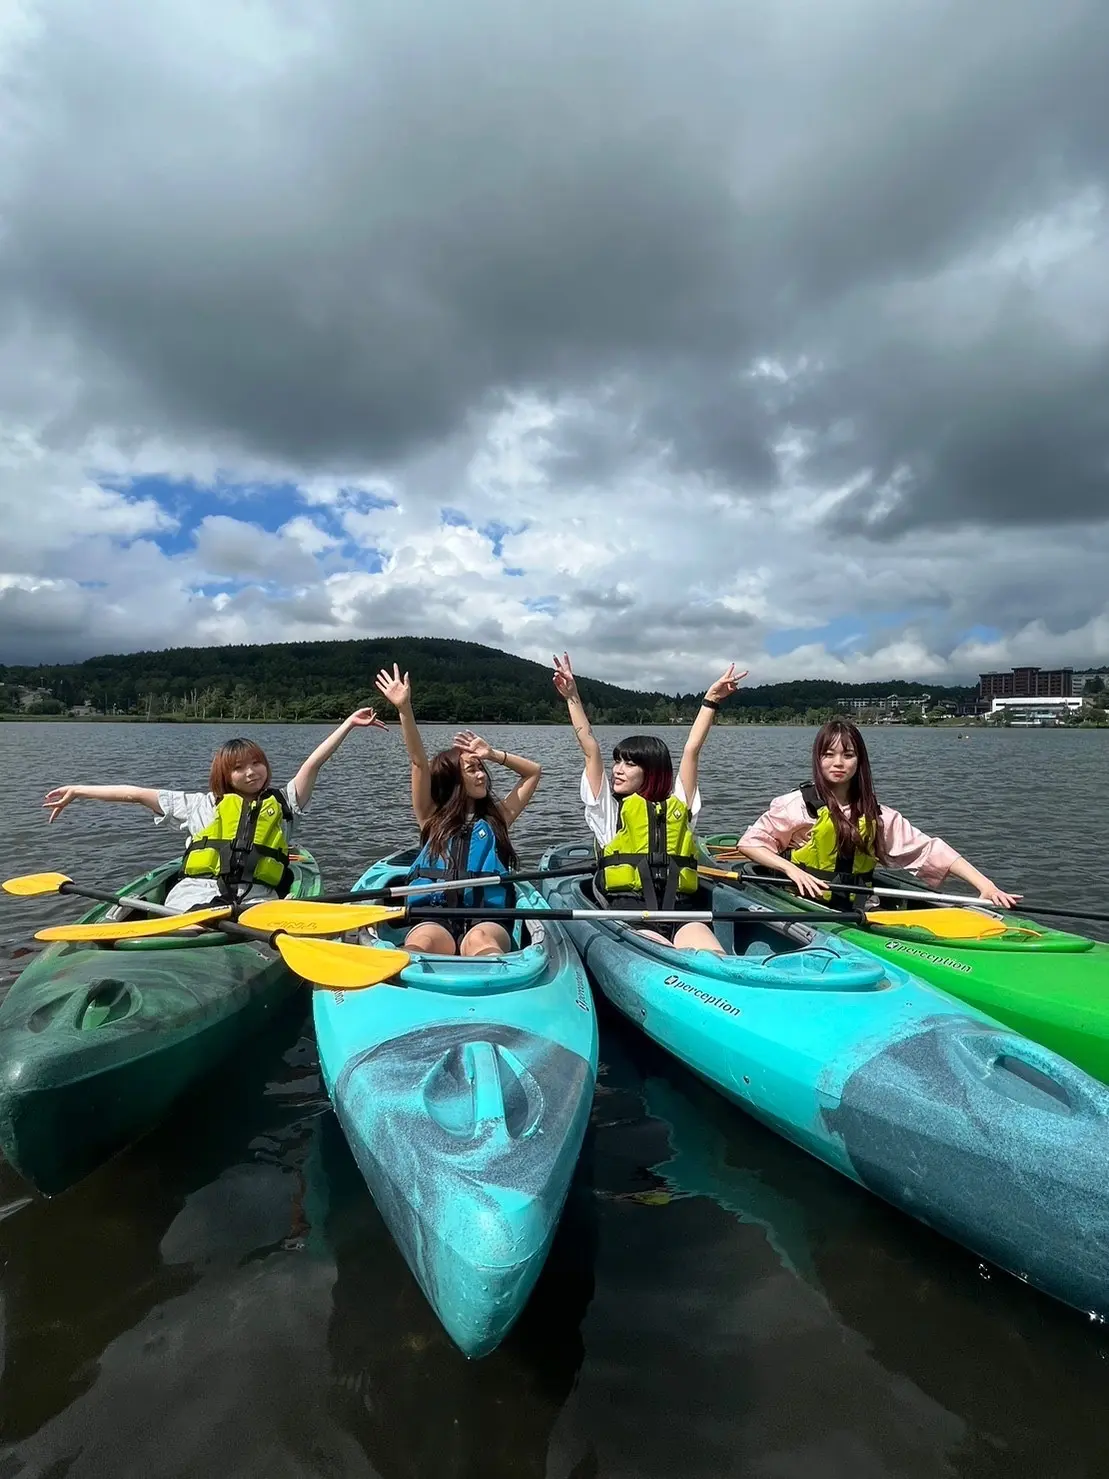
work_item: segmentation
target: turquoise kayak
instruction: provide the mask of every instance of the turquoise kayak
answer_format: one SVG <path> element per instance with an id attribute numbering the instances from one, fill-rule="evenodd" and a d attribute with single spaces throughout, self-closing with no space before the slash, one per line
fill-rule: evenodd
<path id="1" fill-rule="evenodd" d="M 550 1247 L 588 1123 L 597 1073 L 597 1023 L 587 978 L 566 930 L 558 923 L 532 920 L 519 924 L 518 949 L 503 955 L 467 958 L 417 953 L 394 980 L 363 991 L 316 991 L 314 998 L 315 1031 L 325 1085 L 354 1157 L 394 1239 L 445 1329 L 466 1356 L 479 1357 L 497 1347 L 525 1306 Z M 369 891 L 404 880 L 416 850 L 386 857 L 366 871 L 354 888 Z M 518 903 L 544 908 L 539 892 L 520 884 Z M 394 947 L 405 932 L 379 928 L 379 944 Z"/>
<path id="2" fill-rule="evenodd" d="M 179 1097 L 262 1026 L 303 983 L 264 942 L 242 942 L 214 931 L 120 941 L 110 946 L 55 942 L 29 961 L 0 1006 L 0 1149 L 18 1172 L 39 1191 L 54 1195 L 78 1181 L 162 1119 Z M 180 872 L 180 860 L 158 866 L 120 892 L 160 904 Z M 320 893 L 320 874 L 312 855 L 302 849 L 294 854 L 291 898 L 312 898 Z M 150 916 L 102 902 L 83 916 L 86 922 Z"/>
<path id="3" fill-rule="evenodd" d="M 1078 1309 L 1109 1318 L 1109 1089 L 1067 1061 L 904 971 L 811 924 L 757 923 L 762 907 L 731 887 L 717 885 L 712 894 L 714 912 L 750 911 L 753 922 L 713 927 L 727 954 L 680 950 L 647 940 L 629 925 L 601 918 L 567 925 L 593 980 L 607 998 L 658 1043 L 735 1103 L 830 1166 L 980 1256 Z M 564 877 L 543 881 L 544 894 L 553 909 L 596 906 L 588 882 Z M 540 867 L 556 869 L 590 857 L 592 847 L 564 846 L 547 851 Z"/>

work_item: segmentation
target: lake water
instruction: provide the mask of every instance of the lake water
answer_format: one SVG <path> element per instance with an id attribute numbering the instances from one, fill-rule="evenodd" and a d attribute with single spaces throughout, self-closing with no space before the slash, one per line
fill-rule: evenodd
<path id="1" fill-rule="evenodd" d="M 608 1012 L 602 1014 L 602 1071 L 590 1133 L 554 1250 L 522 1322 L 496 1354 L 471 1365 L 450 1346 L 388 1238 L 329 1111 L 318 1073 L 306 1006 L 300 1001 L 237 1061 L 212 1077 L 158 1131 L 70 1192 L 47 1202 L 0 1164 L 0 1476 L 378 1476 L 387 1479 L 638 1479 L 643 1476 L 860 1479 L 888 1476 L 1084 1479 L 1109 1469 L 1103 1411 L 1109 1380 L 1107 1332 L 994 1272 L 751 1122 Z M 943 835 L 994 879 L 1041 902 L 1109 909 L 1105 784 L 1109 752 L 1103 732 L 887 729 L 868 730 L 880 795 L 926 830 Z M 0 725 L 7 803 L 5 875 L 50 867 L 87 882 L 117 885 L 178 849 L 181 839 L 139 809 L 77 803 L 51 828 L 38 805 L 48 786 L 84 780 L 203 788 L 212 748 L 225 734 L 211 726 Z M 375 855 L 413 840 L 406 763 L 395 734 L 355 733 L 324 771 L 300 838 L 318 855 L 328 887 L 343 886 Z M 812 730 L 740 728 L 715 731 L 702 765 L 705 830 L 735 830 L 806 773 Z M 503 726 L 487 738 L 542 760 L 545 780 L 515 839 L 529 863 L 550 840 L 581 835 L 578 753 L 569 730 Z M 0 969 L 10 982 L 43 922 L 76 917 L 75 900 L 0 901 Z M 326 729 L 252 726 L 284 781 Z M 451 732 L 428 726 L 429 749 Z M 677 750 L 683 734 L 659 730 Z"/>

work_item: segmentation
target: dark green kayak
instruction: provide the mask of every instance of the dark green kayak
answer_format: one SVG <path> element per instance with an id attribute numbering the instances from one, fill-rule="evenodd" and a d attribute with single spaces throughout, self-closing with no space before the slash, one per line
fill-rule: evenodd
<path id="1" fill-rule="evenodd" d="M 0 1149 L 18 1172 L 38 1190 L 52 1195 L 75 1183 L 158 1122 L 185 1091 L 266 1022 L 301 983 L 272 949 L 215 933 L 125 941 L 107 947 L 52 943 L 23 970 L 0 1007 Z M 179 872 L 179 860 L 148 872 L 120 892 L 160 903 Z M 313 856 L 302 850 L 294 856 L 292 897 L 310 898 L 320 894 L 320 873 Z M 147 917 L 102 903 L 82 917 L 86 920 Z"/>

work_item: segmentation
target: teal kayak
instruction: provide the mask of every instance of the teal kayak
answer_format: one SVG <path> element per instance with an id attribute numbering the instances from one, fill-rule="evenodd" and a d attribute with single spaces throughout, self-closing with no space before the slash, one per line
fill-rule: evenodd
<path id="1" fill-rule="evenodd" d="M 629 925 L 600 918 L 568 924 L 593 980 L 607 998 L 658 1043 L 736 1104 L 830 1166 L 980 1256 L 1078 1309 L 1109 1318 L 1109 1089 L 1069 1062 L 909 973 L 810 923 L 759 923 L 764 907 L 729 886 L 712 889 L 713 911 L 749 913 L 752 920 L 713 926 L 728 954 L 680 950 L 646 939 Z M 543 891 L 553 909 L 596 906 L 588 883 L 565 877 L 544 880 Z M 555 869 L 589 858 L 591 847 L 565 846 L 547 851 L 540 866 Z"/>
<path id="2" fill-rule="evenodd" d="M 0 1149 L 20 1175 L 42 1193 L 55 1194 L 74 1184 L 159 1121 L 182 1094 L 264 1024 L 301 983 L 270 948 L 213 932 L 117 942 L 111 946 L 53 942 L 26 966 L 0 1005 Z M 180 871 L 180 859 L 136 878 L 120 892 L 160 904 Z M 309 898 L 320 894 L 320 875 L 313 857 L 302 849 L 294 856 L 292 897 Z M 99 904 L 82 917 L 86 921 L 150 917 L 109 904 Z"/>
<path id="3" fill-rule="evenodd" d="M 586 975 L 566 931 L 558 923 L 532 920 L 519 924 L 518 949 L 503 955 L 468 958 L 417 953 L 395 979 L 371 989 L 314 993 L 315 1031 L 324 1081 L 349 1146 L 391 1234 L 446 1331 L 466 1356 L 480 1357 L 496 1347 L 518 1317 L 544 1264 L 568 1190 L 589 1118 L 598 1062 L 597 1023 Z M 366 871 L 354 888 L 370 891 L 405 879 L 415 850 L 389 856 Z M 518 903 L 544 908 L 536 890 L 520 884 Z M 394 947 L 404 934 L 382 926 L 375 942 Z"/>

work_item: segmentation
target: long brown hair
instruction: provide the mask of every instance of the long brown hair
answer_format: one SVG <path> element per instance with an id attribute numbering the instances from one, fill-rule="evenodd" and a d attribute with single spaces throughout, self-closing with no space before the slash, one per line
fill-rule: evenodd
<path id="1" fill-rule="evenodd" d="M 842 856 L 850 856 L 855 850 L 871 852 L 882 863 L 888 862 L 879 804 L 874 791 L 869 756 L 863 737 L 855 724 L 844 718 L 836 717 L 826 722 L 815 737 L 812 750 L 813 783 L 834 824 L 838 849 Z M 838 739 L 844 750 L 853 749 L 857 762 L 855 773 L 848 784 L 848 807 L 846 811 L 837 802 L 830 784 L 823 777 L 820 761 Z M 863 819 L 867 821 L 871 840 L 867 842 L 861 835 L 860 824 Z"/>
<path id="2" fill-rule="evenodd" d="M 233 792 L 231 777 L 232 771 L 252 761 L 265 765 L 267 773 L 266 787 L 272 778 L 272 769 L 265 753 L 255 742 L 242 738 L 237 738 L 226 742 L 218 748 L 213 757 L 208 787 L 218 800 Z"/>
<path id="3" fill-rule="evenodd" d="M 447 863 L 451 841 L 469 824 L 470 818 L 486 820 L 494 833 L 498 857 L 510 871 L 518 867 L 518 857 L 510 841 L 508 828 L 501 804 L 493 794 L 488 769 L 482 764 L 488 786 L 484 797 L 469 798 L 464 787 L 459 749 L 453 747 L 434 754 L 430 763 L 430 787 L 434 813 L 422 829 L 421 841 L 428 845 L 431 857 Z"/>

